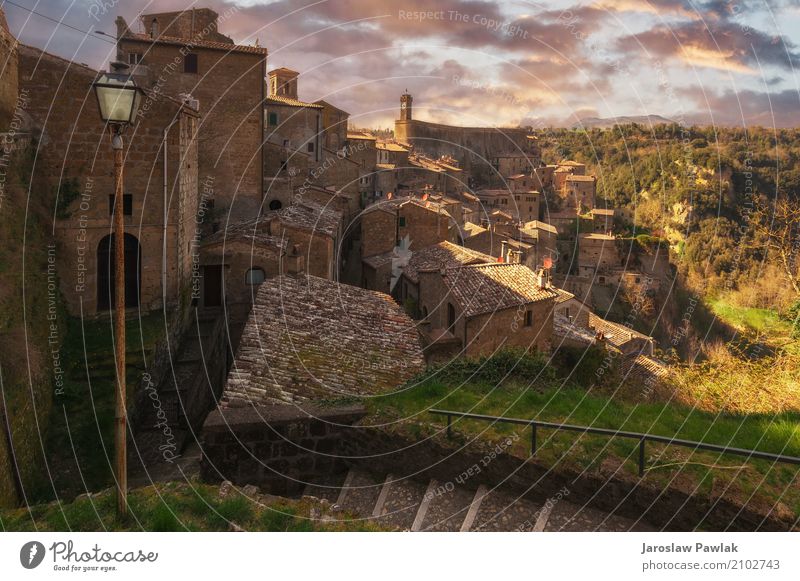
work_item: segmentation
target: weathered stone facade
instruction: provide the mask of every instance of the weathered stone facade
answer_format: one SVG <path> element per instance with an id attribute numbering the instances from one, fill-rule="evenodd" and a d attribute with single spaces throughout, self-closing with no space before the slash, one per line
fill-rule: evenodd
<path id="1" fill-rule="evenodd" d="M 36 186 L 48 189 L 57 198 L 55 231 L 59 246 L 59 274 L 62 292 L 70 313 L 93 314 L 109 306 L 108 287 L 110 276 L 107 259 L 101 260 L 102 247 L 108 246 L 114 189 L 112 152 L 108 135 L 101 121 L 91 86 L 97 75 L 96 71 L 21 44 L 19 52 L 20 84 L 29 94 L 28 112 L 41 135 L 35 176 Z M 132 250 L 127 262 L 129 284 L 139 279 L 138 298 L 135 287 L 126 293 L 128 305 L 146 310 L 161 307 L 165 296 L 168 304 L 175 304 L 188 284 L 192 266 L 191 241 L 195 235 L 195 218 L 198 209 L 197 142 L 198 113 L 190 106 L 162 96 L 125 135 L 125 195 L 129 197 L 129 213 L 124 218 L 127 237 Z M 52 114 L 53 103 L 58 103 L 60 114 Z M 141 266 L 137 273 L 136 260 L 137 248 Z"/>
<path id="2" fill-rule="evenodd" d="M 13 117 L 19 90 L 18 82 L 17 51 L 17 41 L 9 31 L 5 16 L 0 7 L 0 132 L 6 132 Z"/>
<path id="3" fill-rule="evenodd" d="M 409 105 L 410 101 L 406 99 L 399 118 L 395 122 L 394 136 L 397 141 L 414 146 L 415 150 L 433 158 L 448 156 L 458 160 L 459 166 L 469 172 L 473 165 L 487 164 L 505 153 L 522 154 L 529 159 L 532 167 L 538 167 L 540 157 L 537 143 L 526 128 L 462 127 L 427 122 L 414 119 Z"/>
<path id="4" fill-rule="evenodd" d="M 526 349 L 549 350 L 553 326 L 553 311 L 557 293 L 530 269 L 522 265 L 493 263 L 419 272 L 419 308 L 432 336 L 441 336 L 438 330 L 443 330 L 461 341 L 464 354 L 469 356 L 488 355 L 500 347 L 520 347 Z"/>
<path id="5" fill-rule="evenodd" d="M 262 143 L 264 136 L 264 120 L 262 106 L 265 93 L 267 50 L 261 47 L 236 45 L 217 31 L 218 19 L 215 12 L 205 9 L 171 13 L 141 15 L 140 20 L 148 34 L 132 33 L 122 17 L 117 18 L 118 57 L 125 62 L 136 63 L 133 70 L 138 84 L 154 94 L 141 105 L 143 116 L 166 95 L 188 94 L 198 101 L 201 120 L 197 129 L 198 151 L 198 175 L 201 182 L 209 180 L 214 183 L 212 201 L 218 214 L 224 214 L 222 221 L 248 219 L 258 213 L 262 201 L 264 184 Z M 156 34 L 151 34 L 154 17 L 157 21 Z"/>
<path id="6" fill-rule="evenodd" d="M 202 477 L 208 481 L 230 480 L 238 485 L 255 484 L 272 494 L 297 494 L 302 492 L 307 482 L 346 470 L 344 460 L 337 454 L 344 431 L 366 415 L 364 408 L 357 406 L 332 408 L 307 405 L 302 406 L 290 405 L 273 405 L 254 408 L 220 408 L 209 415 L 203 428 L 203 450 Z"/>

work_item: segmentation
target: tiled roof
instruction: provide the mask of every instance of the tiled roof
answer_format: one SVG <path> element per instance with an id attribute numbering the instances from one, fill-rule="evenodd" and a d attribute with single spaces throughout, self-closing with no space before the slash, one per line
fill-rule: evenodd
<path id="1" fill-rule="evenodd" d="M 378 139 L 372 135 L 365 132 L 347 132 L 347 139 L 360 140 L 364 140 L 375 141 Z"/>
<path id="2" fill-rule="evenodd" d="M 296 203 L 282 209 L 264 213 L 264 219 L 278 219 L 286 226 L 309 230 L 319 234 L 335 235 L 342 223 L 342 213 L 337 210 L 306 200 L 301 203 Z"/>
<path id="3" fill-rule="evenodd" d="M 553 333 L 555 346 L 558 347 L 560 342 L 565 340 L 569 340 L 581 343 L 588 347 L 595 343 L 595 335 L 592 331 L 574 323 L 565 316 L 554 311 L 553 320 Z"/>
<path id="4" fill-rule="evenodd" d="M 595 176 L 579 175 L 570 175 L 566 177 L 566 181 L 579 182 L 595 182 Z"/>
<path id="5" fill-rule="evenodd" d="M 605 339 L 612 345 L 618 348 L 632 340 L 637 339 L 652 340 L 652 338 L 636 331 L 624 325 L 609 321 L 602 318 L 593 313 L 589 313 L 589 327 L 593 329 L 597 332 L 602 332 Z"/>
<path id="6" fill-rule="evenodd" d="M 280 276 L 265 281 L 258 291 L 221 398 L 220 407 L 291 403 L 348 396 L 362 396 L 390 391 L 424 370 L 424 361 L 419 337 L 413 322 L 388 295 L 311 276 Z"/>
<path id="7" fill-rule="evenodd" d="M 286 249 L 287 241 L 278 236 L 267 234 L 264 227 L 268 221 L 261 218 L 233 224 L 204 238 L 201 243 L 201 246 L 206 247 L 221 243 L 225 244 L 237 241 L 242 241 L 249 242 L 260 248 L 268 248 L 279 254 Z"/>
<path id="8" fill-rule="evenodd" d="M 533 220 L 525 223 L 524 228 L 530 230 L 535 230 L 540 229 L 549 232 L 553 234 L 557 234 L 557 229 L 553 226 L 545 222 L 537 220 Z"/>
<path id="9" fill-rule="evenodd" d="M 496 262 L 495 258 L 477 251 L 453 244 L 453 243 L 446 241 L 421 249 L 413 253 L 402 273 L 413 282 L 418 282 L 419 271 L 448 268 L 464 265 Z"/>
<path id="10" fill-rule="evenodd" d="M 376 142 L 376 148 L 390 151 L 401 152 L 407 152 L 408 148 L 396 143 L 386 142 Z"/>
<path id="11" fill-rule="evenodd" d="M 614 209 L 602 208 L 595 208 L 591 210 L 591 214 L 595 215 L 599 215 L 612 216 L 616 213 Z"/>
<path id="12" fill-rule="evenodd" d="M 631 383 L 640 387 L 665 380 L 671 375 L 668 367 L 659 361 L 651 357 L 641 354 L 633 356 L 629 356 L 622 359 L 620 366 L 620 371 L 623 383 Z"/>
<path id="13" fill-rule="evenodd" d="M 268 52 L 266 48 L 246 45 L 239 45 L 222 42 L 191 38 L 193 39 L 165 36 L 161 35 L 155 38 L 145 34 L 129 32 L 122 37 L 123 41 L 129 40 L 141 42 L 180 46 L 206 48 L 219 50 L 223 50 L 229 52 L 239 52 L 255 54 L 266 56 Z"/>
<path id="14" fill-rule="evenodd" d="M 288 97 L 277 95 L 271 95 L 264 99 L 264 103 L 269 105 L 288 106 L 306 108 L 322 109 L 323 106 L 313 103 L 309 103 Z"/>
<path id="15" fill-rule="evenodd" d="M 463 227 L 463 230 L 465 237 L 470 237 L 478 235 L 488 231 L 489 230 L 477 224 L 470 222 L 466 222 Z"/>
<path id="16" fill-rule="evenodd" d="M 510 308 L 516 308 L 522 305 L 545 300 L 554 300 L 557 294 L 552 288 L 541 288 L 534 272 L 523 264 L 494 263 L 488 264 L 447 268 L 443 281 L 468 317 Z"/>
<path id="17" fill-rule="evenodd" d="M 363 258 L 363 262 L 372 268 L 376 270 L 391 263 L 396 256 L 395 250 L 391 250 L 384 253 L 371 256 Z"/>

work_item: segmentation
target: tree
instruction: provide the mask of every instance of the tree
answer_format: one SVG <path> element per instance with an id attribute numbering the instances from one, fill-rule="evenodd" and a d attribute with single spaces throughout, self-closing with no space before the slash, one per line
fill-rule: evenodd
<path id="1" fill-rule="evenodd" d="M 760 235 L 755 238 L 765 241 L 768 252 L 773 253 L 778 259 L 786 280 L 792 287 L 795 293 L 800 296 L 800 240 L 800 204 L 794 200 L 790 200 L 788 196 L 782 196 L 777 199 L 772 207 L 761 199 L 756 202 L 752 218 L 756 234 Z"/>

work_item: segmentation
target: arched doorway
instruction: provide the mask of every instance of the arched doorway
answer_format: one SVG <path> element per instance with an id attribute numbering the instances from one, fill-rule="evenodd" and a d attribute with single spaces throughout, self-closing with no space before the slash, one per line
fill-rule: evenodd
<path id="1" fill-rule="evenodd" d="M 114 235 L 107 235 L 99 242 L 97 250 L 97 310 L 108 310 L 113 308 L 115 300 L 115 287 L 114 283 L 115 267 Z M 141 247 L 136 237 L 125 232 L 124 236 L 125 268 L 125 303 L 127 308 L 139 306 L 139 297 L 141 285 Z"/>

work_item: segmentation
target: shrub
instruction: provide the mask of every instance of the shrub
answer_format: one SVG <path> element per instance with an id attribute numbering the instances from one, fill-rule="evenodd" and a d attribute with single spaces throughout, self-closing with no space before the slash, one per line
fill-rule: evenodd
<path id="1" fill-rule="evenodd" d="M 510 378 L 518 378 L 529 380 L 536 378 L 550 380 L 555 378 L 554 370 L 547 365 L 547 359 L 541 353 L 528 351 L 520 348 L 504 348 L 489 356 L 485 356 L 466 358 L 459 358 L 451 361 L 436 370 L 442 377 L 452 380 L 462 381 L 466 380 L 499 383 Z"/>

